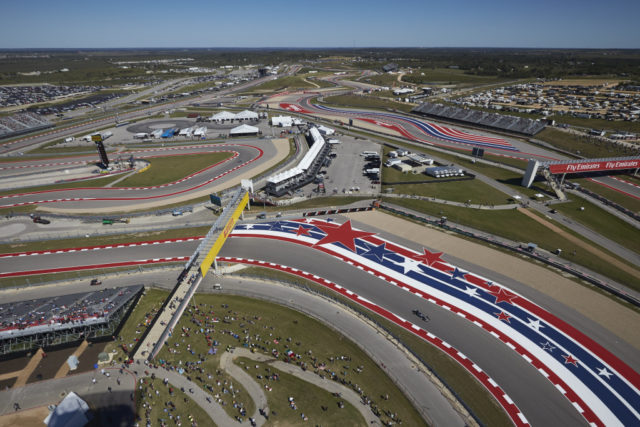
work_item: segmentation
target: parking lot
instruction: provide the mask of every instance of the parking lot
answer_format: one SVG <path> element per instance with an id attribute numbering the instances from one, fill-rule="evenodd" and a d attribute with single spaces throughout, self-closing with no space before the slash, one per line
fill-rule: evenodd
<path id="1" fill-rule="evenodd" d="M 380 191 L 380 184 L 373 184 L 373 181 L 363 174 L 363 169 L 366 164 L 365 157 L 360 154 L 364 151 L 374 151 L 382 154 L 382 148 L 377 144 L 370 141 L 343 135 L 325 137 L 327 141 L 334 139 L 341 140 L 341 144 L 333 144 L 329 157 L 331 161 L 330 165 L 321 168 L 320 172 L 327 195 L 340 194 L 356 194 L 361 193 L 365 194 L 376 193 Z M 320 185 L 317 181 L 302 188 L 302 192 L 306 195 L 316 195 Z"/>

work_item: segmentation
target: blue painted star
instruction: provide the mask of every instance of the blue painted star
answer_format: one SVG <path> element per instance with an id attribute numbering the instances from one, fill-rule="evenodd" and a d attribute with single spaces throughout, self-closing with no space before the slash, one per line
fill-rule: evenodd
<path id="1" fill-rule="evenodd" d="M 286 223 L 279 221 L 275 221 L 277 222 L 272 223 L 269 229 L 271 231 L 280 231 L 285 232 L 289 231 L 288 229 L 284 228 L 284 227 Z"/>
<path id="2" fill-rule="evenodd" d="M 385 249 L 385 242 L 377 246 L 369 243 L 365 243 L 367 250 L 360 255 L 367 256 L 371 256 L 375 258 L 380 262 L 382 262 L 386 254 L 390 254 L 394 253 Z"/>
<path id="3" fill-rule="evenodd" d="M 456 267 L 452 273 L 452 277 L 450 278 L 455 279 L 460 278 L 464 279 L 464 275 L 468 273 L 465 272 L 460 270 Z"/>

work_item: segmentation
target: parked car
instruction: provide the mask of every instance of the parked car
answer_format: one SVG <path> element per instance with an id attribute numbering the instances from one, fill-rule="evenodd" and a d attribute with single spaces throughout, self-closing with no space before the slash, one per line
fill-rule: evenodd
<path id="1" fill-rule="evenodd" d="M 50 224 L 50 221 L 46 219 L 42 218 L 39 216 L 34 216 L 32 219 L 34 223 L 45 224 Z"/>

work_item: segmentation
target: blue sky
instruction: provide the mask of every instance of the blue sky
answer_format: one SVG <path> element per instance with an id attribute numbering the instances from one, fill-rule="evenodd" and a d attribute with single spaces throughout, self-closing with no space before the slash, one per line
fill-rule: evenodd
<path id="1" fill-rule="evenodd" d="M 96 48 L 119 47 L 390 47 L 397 46 L 426 47 L 552 47 L 597 48 L 640 48 L 640 0 L 581 1 L 571 0 L 539 0 L 535 1 L 511 0 L 422 0 L 369 1 L 359 0 L 245 0 L 241 1 L 225 0 L 127 0 L 57 0 L 4 1 L 0 18 L 0 48 L 64 48 L 75 47 Z"/>

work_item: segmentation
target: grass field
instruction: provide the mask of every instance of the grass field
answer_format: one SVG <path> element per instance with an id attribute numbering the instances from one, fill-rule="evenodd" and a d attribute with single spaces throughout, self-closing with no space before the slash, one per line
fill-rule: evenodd
<path id="1" fill-rule="evenodd" d="M 143 294 L 140 298 L 123 325 L 116 340 L 108 343 L 104 351 L 108 353 L 116 352 L 113 359 L 118 362 L 122 362 L 130 355 L 123 350 L 122 345 L 127 346 L 127 351 L 131 352 L 135 346 L 137 341 L 148 327 L 167 297 L 167 292 L 155 289 L 145 289 Z"/>
<path id="2" fill-rule="evenodd" d="M 506 415 L 497 403 L 477 381 L 463 368 L 459 364 L 435 347 L 420 338 L 380 316 L 374 313 L 365 310 L 366 314 L 391 333 L 406 347 L 416 354 L 448 384 L 472 410 L 475 415 L 487 425 L 509 425 L 510 423 Z M 267 279 L 292 283 L 308 288 L 313 291 L 337 300 L 358 312 L 364 309 L 344 297 L 326 288 L 304 279 L 287 273 L 262 267 L 250 266 L 234 274 L 252 277 L 263 277 Z"/>
<path id="3" fill-rule="evenodd" d="M 215 426 L 215 424 L 206 412 L 196 403 L 191 400 L 188 395 L 182 392 L 179 388 L 164 385 L 161 379 L 144 378 L 144 384 L 137 384 L 143 388 L 138 388 L 136 392 L 136 414 L 144 420 L 149 420 L 151 425 L 178 425 Z M 168 402 L 172 402 L 175 407 L 165 405 Z M 170 387 L 172 388 L 172 394 L 170 394 Z M 143 404 L 149 405 L 143 408 Z"/>
<path id="4" fill-rule="evenodd" d="M 180 320 L 167 344 L 161 351 L 157 358 L 174 363 L 200 360 L 203 354 L 205 360 L 201 365 L 205 370 L 204 376 L 211 373 L 215 376 L 221 354 L 226 350 L 242 346 L 258 352 L 272 355 L 273 350 L 277 351 L 281 360 L 290 349 L 301 356 L 298 360 L 308 364 L 311 371 L 321 363 L 326 364 L 325 372 L 334 371 L 337 379 L 344 379 L 358 384 L 366 395 L 374 399 L 382 410 L 388 409 L 398 414 L 406 425 L 424 425 L 418 413 L 385 373 L 352 342 L 319 322 L 300 313 L 268 302 L 241 297 L 223 295 L 197 294 L 193 302 L 199 310 L 192 306 Z M 309 395 L 303 398 L 301 394 L 295 396 L 296 400 L 321 402 L 324 394 L 314 395 L 318 389 L 308 387 L 296 390 Z M 209 336 L 210 342 L 217 341 L 217 354 L 206 356 L 209 346 L 205 335 Z M 378 397 L 388 393 L 389 401 L 378 401 Z M 352 425 L 353 419 L 346 418 L 341 421 L 345 425 Z M 274 390 L 280 385 L 276 382 L 269 382 Z M 210 321 L 215 317 L 219 318 L 220 324 Z M 214 385 L 214 389 L 217 393 L 221 387 Z M 348 361 L 342 360 L 340 356 L 349 357 Z M 388 420 L 387 416 L 383 414 L 381 419 Z M 355 369 L 362 366 L 360 373 Z M 169 352 L 170 348 L 178 352 Z M 272 421 L 278 420 L 279 414 Z M 276 425 L 291 425 L 285 423 Z"/>
<path id="5" fill-rule="evenodd" d="M 116 187 L 132 187 L 160 185 L 176 181 L 198 171 L 230 158 L 233 154 L 225 152 L 219 153 L 211 153 L 175 156 L 152 158 L 148 160 L 152 166 L 149 169 L 141 173 L 137 173 L 119 182 Z"/>
<path id="6" fill-rule="evenodd" d="M 621 245 L 640 254 L 640 230 L 628 223 L 610 214 L 606 211 L 592 203 L 578 196 L 571 196 L 572 200 L 566 203 L 553 205 L 556 209 L 572 219 L 578 222 Z M 580 207 L 584 207 L 584 211 L 580 211 Z"/>
<path id="7" fill-rule="evenodd" d="M 410 173 L 406 174 L 392 167 L 382 167 L 382 181 L 388 184 L 382 186 L 382 191 L 385 195 L 389 189 L 394 189 L 393 194 L 401 194 L 414 195 L 428 197 L 434 197 L 440 199 L 464 203 L 470 200 L 472 204 L 492 205 L 508 203 L 510 196 L 499 191 L 479 180 L 471 180 L 448 182 L 438 182 L 438 178 L 432 178 L 424 174 L 414 174 Z M 402 184 L 394 184 L 391 182 L 414 181 L 426 181 L 424 180 L 432 181 L 428 183 Z M 391 149 L 385 146 L 383 149 L 385 159 L 387 154 Z"/>
<path id="8" fill-rule="evenodd" d="M 64 281 L 86 280 L 87 284 L 91 279 L 109 274 L 113 274 L 124 271 L 131 271 L 134 267 L 121 267 L 103 268 L 91 270 L 85 270 L 45 274 L 13 277 L 8 277 L 0 278 L 0 288 L 11 288 L 29 286 L 35 286 L 56 281 Z M 183 265 L 183 263 L 159 263 L 154 266 L 172 265 Z"/>
<path id="9" fill-rule="evenodd" d="M 113 244 L 120 244 L 133 242 L 168 239 L 184 237 L 200 236 L 206 234 L 210 227 L 197 227 L 170 229 L 162 231 L 156 231 L 137 233 L 128 233 L 102 236 L 96 235 L 89 238 L 81 237 L 69 239 L 62 239 L 31 242 L 20 242 L 0 245 L 0 254 L 41 250 L 56 250 L 60 249 Z"/>
<path id="10" fill-rule="evenodd" d="M 252 88 L 251 91 L 256 91 L 269 92 L 273 91 L 275 92 L 286 89 L 312 89 L 317 87 L 310 83 L 306 81 L 303 77 L 297 76 L 284 76 L 261 84 Z"/>
<path id="11" fill-rule="evenodd" d="M 587 136 L 581 136 L 562 131 L 554 128 L 547 127 L 533 138 L 547 142 L 559 149 L 585 157 L 590 158 L 596 158 L 622 156 L 628 156 L 634 153 L 614 143 L 605 143 Z"/>
<path id="12" fill-rule="evenodd" d="M 580 184 L 584 188 L 589 190 L 606 198 L 611 201 L 616 203 L 640 215 L 640 200 L 626 195 L 584 178 L 578 179 L 572 178 L 571 182 Z M 621 177 L 626 180 L 626 175 Z"/>
<path id="13" fill-rule="evenodd" d="M 325 97 L 323 103 L 332 105 L 373 109 L 390 109 L 408 112 L 415 106 L 410 104 L 401 103 L 389 100 L 377 98 L 372 96 L 344 95 L 333 96 Z"/>
<path id="14" fill-rule="evenodd" d="M 344 408 L 338 408 L 338 402 L 343 400 L 323 389 L 291 375 L 278 370 L 263 362 L 257 362 L 247 358 L 238 358 L 236 364 L 246 369 L 246 372 L 254 377 L 258 383 L 272 389 L 266 393 L 269 408 L 272 412 L 270 424 L 291 426 L 302 424 L 306 421 L 313 423 L 321 423 L 325 425 L 337 425 L 346 427 L 367 426 L 361 414 L 348 402 L 344 401 Z M 289 397 L 294 398 L 296 409 L 291 408 L 289 404 Z M 267 379 L 267 377 L 276 373 L 279 377 L 277 381 Z M 308 420 L 302 419 L 303 414 Z M 256 379 L 260 375 L 263 379 Z M 325 412 L 322 407 L 328 408 Z M 277 415 L 273 415 L 274 410 Z"/>
<path id="15" fill-rule="evenodd" d="M 467 74 L 463 70 L 442 68 L 422 68 L 413 71 L 411 74 L 405 74 L 402 79 L 405 82 L 416 84 L 438 83 L 439 84 L 459 84 L 463 83 L 484 84 L 496 83 L 507 79 L 502 79 L 495 76 L 483 76 Z"/>
<path id="16" fill-rule="evenodd" d="M 0 192 L 0 196 L 14 194 L 27 193 L 51 190 L 70 188 L 77 188 L 81 187 L 86 188 L 98 188 L 103 187 L 122 177 L 119 173 L 118 175 L 109 176 L 109 175 L 98 178 L 85 181 L 78 181 L 56 184 L 47 185 L 14 189 Z M 6 202 L 9 203 L 10 200 Z"/>
<path id="17" fill-rule="evenodd" d="M 380 74 L 368 76 L 364 76 L 364 77 L 357 79 L 362 82 L 380 86 L 386 86 L 391 87 L 395 86 L 399 86 L 402 84 L 397 80 L 398 74 L 388 74 Z"/>
<path id="18" fill-rule="evenodd" d="M 402 206 L 437 217 L 446 216 L 449 221 L 463 225 L 521 243 L 533 242 L 545 250 L 554 251 L 559 248 L 563 250 L 561 257 L 577 264 L 585 266 L 592 270 L 619 282 L 640 290 L 640 285 L 635 277 L 613 266 L 563 238 L 550 230 L 546 227 L 516 210 L 481 210 L 437 204 L 419 200 L 387 198 L 383 197 L 385 202 Z M 625 263 L 630 265 L 629 262 L 613 254 L 586 239 L 587 244 L 594 246 Z M 577 237 L 578 235 L 555 221 L 550 221 Z"/>

